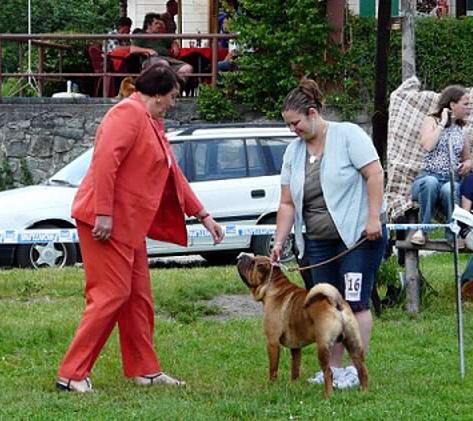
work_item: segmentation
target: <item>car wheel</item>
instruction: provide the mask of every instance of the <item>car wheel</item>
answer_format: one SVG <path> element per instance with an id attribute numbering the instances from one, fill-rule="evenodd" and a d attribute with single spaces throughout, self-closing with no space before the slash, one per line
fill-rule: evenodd
<path id="1" fill-rule="evenodd" d="M 209 264 L 214 265 L 229 265 L 236 264 L 237 260 L 238 253 L 232 252 L 210 252 L 206 253 L 202 253 L 201 255 Z"/>
<path id="2" fill-rule="evenodd" d="M 72 243 L 39 243 L 23 245 L 18 245 L 16 253 L 16 261 L 19 267 L 26 268 L 35 268 L 52 267 L 61 268 L 61 267 L 74 265 L 78 259 L 78 255 L 76 245 Z M 36 229 L 57 229 L 58 227 L 53 225 L 45 224 L 34 227 Z"/>
<path id="3" fill-rule="evenodd" d="M 274 245 L 274 235 L 255 235 L 252 239 L 251 246 L 251 250 L 255 255 L 259 255 L 270 256 Z M 281 262 L 285 263 L 294 260 L 294 237 L 291 233 L 286 241 L 284 245 L 281 258 Z M 276 224 L 275 218 L 269 218 L 271 219 L 264 220 L 261 224 Z"/>

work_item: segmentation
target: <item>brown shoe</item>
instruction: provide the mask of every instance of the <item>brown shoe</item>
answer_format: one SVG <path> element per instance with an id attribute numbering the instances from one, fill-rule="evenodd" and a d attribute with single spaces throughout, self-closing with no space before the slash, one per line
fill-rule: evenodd
<path id="1" fill-rule="evenodd" d="M 147 386 L 163 384 L 166 385 L 185 386 L 186 382 L 175 379 L 161 372 L 153 375 L 138 376 L 134 378 L 136 384 L 142 386 Z"/>
<path id="2" fill-rule="evenodd" d="M 422 230 L 418 229 L 420 230 L 415 231 L 413 235 L 411 236 L 410 240 L 411 244 L 421 246 L 425 245 L 425 240 L 426 242 L 425 236 Z"/>
<path id="3" fill-rule="evenodd" d="M 77 381 L 75 380 L 59 377 L 56 382 L 56 386 L 58 390 L 63 391 L 83 393 L 87 393 L 94 392 L 90 379 L 88 377 L 82 380 Z"/>

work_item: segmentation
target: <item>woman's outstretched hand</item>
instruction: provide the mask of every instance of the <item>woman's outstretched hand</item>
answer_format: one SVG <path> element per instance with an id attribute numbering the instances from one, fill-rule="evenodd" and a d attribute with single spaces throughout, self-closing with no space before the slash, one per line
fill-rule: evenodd
<path id="1" fill-rule="evenodd" d="M 224 236 L 224 232 L 222 226 L 218 224 L 210 215 L 206 217 L 201 222 L 207 230 L 208 230 L 212 237 L 215 245 L 220 243 L 223 240 Z"/>

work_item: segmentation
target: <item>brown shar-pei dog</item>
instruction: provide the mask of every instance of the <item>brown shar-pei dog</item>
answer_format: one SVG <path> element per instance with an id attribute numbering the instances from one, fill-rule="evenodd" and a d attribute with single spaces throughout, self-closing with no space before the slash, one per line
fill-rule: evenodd
<path id="1" fill-rule="evenodd" d="M 316 285 L 309 291 L 290 282 L 279 267 L 272 265 L 268 257 L 260 256 L 253 257 L 247 254 L 241 254 L 238 260 L 237 267 L 241 278 L 250 289 L 255 300 L 264 302 L 264 329 L 267 339 L 267 349 L 269 360 L 269 378 L 274 381 L 277 377 L 280 349 L 281 345 L 290 348 L 292 359 L 292 381 L 300 377 L 301 347 L 317 342 L 319 363 L 324 375 L 324 397 L 329 398 L 333 390 L 333 378 L 330 366 L 330 356 L 335 343 L 340 340 L 348 352 L 357 371 L 362 389 L 368 389 L 368 375 L 364 360 L 364 353 L 358 323 L 351 309 L 336 288 L 326 283 Z"/>

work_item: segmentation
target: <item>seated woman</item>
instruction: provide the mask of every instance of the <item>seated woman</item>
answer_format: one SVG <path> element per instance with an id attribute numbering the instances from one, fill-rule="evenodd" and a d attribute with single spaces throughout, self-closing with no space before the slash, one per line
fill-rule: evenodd
<path id="1" fill-rule="evenodd" d="M 469 102 L 469 97 L 464 87 L 452 85 L 444 89 L 440 96 L 436 112 L 426 117 L 421 130 L 421 146 L 426 153 L 424 158 L 422 171 L 414 181 L 412 188 L 412 198 L 419 202 L 421 223 L 426 224 L 430 223 L 436 206 L 440 205 L 443 213 L 449 221 L 453 210 L 450 198 L 450 177 L 449 142 L 451 142 L 453 151 L 452 160 L 452 165 L 455 170 L 455 196 L 458 201 L 458 186 L 459 178 L 469 173 L 471 169 L 470 146 L 463 132 L 464 120 Z M 412 236 L 410 240 L 412 244 L 421 245 L 425 244 L 425 233 L 421 230 L 417 230 Z"/>

